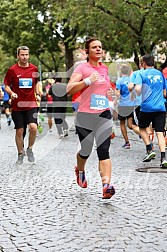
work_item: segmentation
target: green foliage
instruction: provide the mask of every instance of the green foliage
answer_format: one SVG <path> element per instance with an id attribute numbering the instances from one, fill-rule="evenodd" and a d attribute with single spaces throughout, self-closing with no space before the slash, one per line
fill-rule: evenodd
<path id="1" fill-rule="evenodd" d="M 16 48 L 20 45 L 26 45 L 30 47 L 31 54 L 37 63 L 42 62 L 43 71 L 55 72 L 60 69 L 64 69 L 68 70 L 73 64 L 73 51 L 78 47 L 84 48 L 84 41 L 89 37 L 96 36 L 102 41 L 104 50 L 109 51 L 113 60 L 119 55 L 123 58 L 131 57 L 134 53 L 136 60 L 139 55 L 147 53 L 154 53 L 154 46 L 167 40 L 166 26 L 167 20 L 167 8 L 166 1 L 162 0 L 78 0 L 4 0 L 0 6 L 0 20 L 1 24 L 0 31 L 0 45 L 7 60 L 12 56 L 16 57 Z M 161 47 L 161 51 L 166 52 L 166 47 Z"/>
<path id="2" fill-rule="evenodd" d="M 0 49 L 0 84 L 4 83 L 3 82 L 4 77 L 4 73 L 6 72 L 8 68 L 16 62 L 14 57 L 12 56 L 8 56 L 3 52 L 1 48 Z"/>
<path id="3" fill-rule="evenodd" d="M 112 30 L 112 32 L 109 32 L 110 42 L 112 38 L 112 47 L 116 53 L 116 51 L 122 53 L 127 56 L 135 51 L 139 54 L 151 53 L 155 45 L 167 40 L 167 34 L 163 32 L 164 28 L 162 24 L 166 24 L 167 20 L 165 15 L 167 11 L 166 3 L 162 0 L 158 1 L 146 0 L 148 1 L 142 0 L 112 0 L 110 1 L 106 0 L 100 1 L 94 1 L 96 7 L 99 11 L 99 13 L 102 12 L 108 15 L 109 19 L 108 20 L 109 24 L 108 27 L 109 31 Z"/>

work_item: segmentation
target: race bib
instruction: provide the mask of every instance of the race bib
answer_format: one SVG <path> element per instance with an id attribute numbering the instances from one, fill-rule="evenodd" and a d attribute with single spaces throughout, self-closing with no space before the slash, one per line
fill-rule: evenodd
<path id="1" fill-rule="evenodd" d="M 109 102 L 108 100 L 105 96 L 101 95 L 93 94 L 91 95 L 91 99 L 90 108 L 93 109 L 102 110 L 108 108 L 109 108 Z"/>
<path id="2" fill-rule="evenodd" d="M 32 78 L 20 78 L 19 81 L 19 88 L 32 88 Z"/>

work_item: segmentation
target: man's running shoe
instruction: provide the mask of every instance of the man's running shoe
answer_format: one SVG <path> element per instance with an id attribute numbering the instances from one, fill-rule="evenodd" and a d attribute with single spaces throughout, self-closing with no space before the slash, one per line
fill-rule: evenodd
<path id="1" fill-rule="evenodd" d="M 68 135 L 68 130 L 64 130 L 64 137 L 67 137 Z"/>
<path id="2" fill-rule="evenodd" d="M 150 144 L 152 148 L 153 152 L 154 150 L 154 146 L 152 142 Z M 157 157 L 155 156 L 151 159 L 155 159 Z"/>
<path id="3" fill-rule="evenodd" d="M 103 195 L 102 199 L 109 199 L 115 194 L 115 190 L 113 186 L 111 185 L 107 185 L 109 186 L 103 187 Z"/>
<path id="4" fill-rule="evenodd" d="M 126 149 L 130 149 L 130 143 L 125 143 L 122 147 Z"/>
<path id="5" fill-rule="evenodd" d="M 59 137 L 59 139 L 63 139 L 64 138 L 64 134 L 60 134 Z"/>
<path id="6" fill-rule="evenodd" d="M 29 163 L 30 162 L 34 162 L 35 160 L 34 155 L 32 151 L 32 149 L 28 148 L 26 151 Z"/>
<path id="7" fill-rule="evenodd" d="M 147 153 L 145 157 L 144 156 L 143 162 L 150 162 L 152 158 L 153 160 L 156 156 L 156 153 L 152 150 L 148 152 Z"/>
<path id="8" fill-rule="evenodd" d="M 24 155 L 23 153 L 18 155 L 18 160 L 17 158 L 16 164 L 19 165 L 23 163 Z"/>
<path id="9" fill-rule="evenodd" d="M 87 182 L 85 176 L 85 172 L 84 171 L 82 172 L 79 171 L 77 167 L 75 167 L 75 172 L 77 179 L 77 184 L 82 188 L 87 188 Z"/>
<path id="10" fill-rule="evenodd" d="M 167 168 L 167 161 L 164 157 L 164 159 L 161 159 L 161 163 L 160 167 L 163 168 Z"/>
<path id="11" fill-rule="evenodd" d="M 41 134 L 43 131 L 42 125 L 39 123 L 37 128 L 39 133 Z"/>
<path id="12" fill-rule="evenodd" d="M 24 156 L 28 155 L 26 154 L 26 150 L 24 148 L 22 152 L 23 156 Z"/>
<path id="13" fill-rule="evenodd" d="M 8 125 L 9 126 L 10 126 L 12 121 L 11 117 L 10 119 L 9 117 L 7 121 Z"/>
<path id="14" fill-rule="evenodd" d="M 41 121 L 44 121 L 44 116 L 40 114 L 39 117 Z"/>

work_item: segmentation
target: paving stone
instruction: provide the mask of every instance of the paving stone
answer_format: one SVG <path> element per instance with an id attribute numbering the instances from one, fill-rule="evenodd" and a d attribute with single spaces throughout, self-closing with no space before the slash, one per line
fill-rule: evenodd
<path id="1" fill-rule="evenodd" d="M 55 127 L 52 135 L 47 136 L 47 119 L 45 117 L 43 134 L 39 135 L 34 146 L 34 153 L 36 157 L 36 161 L 35 165 L 29 164 L 26 158 L 24 164 L 18 167 L 15 164 L 17 153 L 14 141 L 14 129 L 6 126 L 5 122 L 5 117 L 2 117 L 2 128 L 0 132 L 1 145 L 0 146 L 1 158 L 0 162 L 6 165 L 0 168 L 0 218 L 1 222 L 0 231 L 0 249 L 4 243 L 4 252 L 13 252 L 17 251 L 26 252 L 36 251 L 43 252 L 58 252 L 62 251 L 69 252 L 101 252 L 105 251 L 114 252 L 148 252 L 163 252 L 167 246 L 167 232 L 166 228 L 167 222 L 167 211 L 166 199 L 167 189 L 166 184 L 167 174 L 155 173 L 150 174 L 136 171 L 139 167 L 147 168 L 148 164 L 142 163 L 142 158 L 145 154 L 145 148 L 143 142 L 129 130 L 128 132 L 131 144 L 131 150 L 125 150 L 121 147 L 124 142 L 121 135 L 119 127 L 115 126 L 116 137 L 112 140 L 110 151 L 113 167 L 112 181 L 116 188 L 116 193 L 113 198 L 108 201 L 101 200 L 102 192 L 100 177 L 98 173 L 98 163 L 96 151 L 94 148 L 86 166 L 86 174 L 88 181 L 88 189 L 82 189 L 77 186 L 74 171 L 76 153 L 79 147 L 78 139 L 74 131 L 70 131 L 68 139 L 59 140 Z M 160 157 L 156 138 L 155 140 L 155 151 L 157 154 L 157 158 L 149 163 L 149 167 L 157 167 L 159 164 Z M 70 125 L 73 126 L 73 116 L 67 118 Z M 25 140 L 25 146 L 27 143 L 27 136 Z"/>

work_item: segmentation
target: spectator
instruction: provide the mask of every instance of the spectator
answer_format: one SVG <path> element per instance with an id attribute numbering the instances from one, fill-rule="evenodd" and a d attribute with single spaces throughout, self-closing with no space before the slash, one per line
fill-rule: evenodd
<path id="1" fill-rule="evenodd" d="M 53 100 L 53 112 L 55 124 L 56 125 L 59 136 L 60 140 L 61 139 L 68 136 L 68 125 L 66 121 L 66 113 L 67 101 L 66 84 L 62 83 L 61 84 L 62 78 L 56 78 L 56 83 L 55 83 L 51 86 L 49 91 L 49 95 L 51 95 Z"/>
<path id="2" fill-rule="evenodd" d="M 54 79 L 48 79 L 47 82 L 47 84 L 45 88 L 46 92 L 47 108 L 46 106 L 47 110 L 47 114 L 48 120 L 49 131 L 51 134 L 52 130 L 52 120 L 53 106 L 52 108 L 53 104 L 53 99 L 51 95 L 50 96 L 49 91 L 51 87 L 53 84 L 54 83 L 55 83 Z"/>

